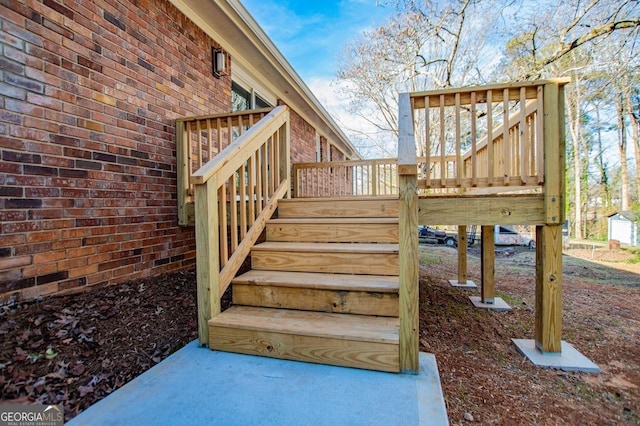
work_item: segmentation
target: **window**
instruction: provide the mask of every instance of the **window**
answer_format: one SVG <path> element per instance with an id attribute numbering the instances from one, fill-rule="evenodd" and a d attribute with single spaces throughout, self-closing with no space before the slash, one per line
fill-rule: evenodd
<path id="1" fill-rule="evenodd" d="M 254 89 L 249 90 L 245 89 L 236 82 L 232 82 L 232 111 L 241 111 L 245 110 L 263 108 L 272 106 L 265 100 L 257 94 L 256 94 Z"/>

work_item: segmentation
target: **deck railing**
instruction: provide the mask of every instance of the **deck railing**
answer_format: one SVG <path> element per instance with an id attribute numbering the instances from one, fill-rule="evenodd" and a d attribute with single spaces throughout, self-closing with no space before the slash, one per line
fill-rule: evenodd
<path id="1" fill-rule="evenodd" d="M 451 189 L 495 187 L 504 189 L 542 186 L 544 180 L 543 167 L 544 152 L 543 123 L 543 94 L 544 82 L 526 82 L 515 84 L 445 90 L 410 94 L 416 138 L 419 142 L 418 151 L 424 154 L 425 160 L 419 167 L 424 175 L 418 182 L 418 188 L 427 190 L 442 188 Z"/>
<path id="2" fill-rule="evenodd" d="M 298 198 L 307 197 L 373 196 L 386 195 L 394 195 L 398 193 L 397 159 L 375 159 L 373 160 L 358 160 L 316 163 L 299 163 L 293 165 L 294 179 L 294 196 Z"/>
<path id="3" fill-rule="evenodd" d="M 179 225 L 185 225 L 194 224 L 194 187 L 190 180 L 190 176 L 227 147 L 238 137 L 242 135 L 271 111 L 273 107 L 260 109 L 221 114 L 176 119 L 176 146 L 178 158 L 178 185 Z"/>
<path id="4" fill-rule="evenodd" d="M 203 345 L 208 343 L 207 320 L 219 314 L 221 309 L 220 300 L 235 275 L 264 229 L 266 223 L 277 207 L 278 201 L 290 193 L 290 142 L 289 111 L 286 106 L 279 106 L 247 130 L 215 157 L 201 167 L 190 176 L 190 184 L 194 186 L 199 326 L 199 340 Z"/>

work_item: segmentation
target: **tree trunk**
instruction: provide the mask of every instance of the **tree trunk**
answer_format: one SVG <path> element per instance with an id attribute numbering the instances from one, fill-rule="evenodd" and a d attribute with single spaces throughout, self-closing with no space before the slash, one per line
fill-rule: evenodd
<path id="1" fill-rule="evenodd" d="M 597 137 L 598 149 L 597 164 L 600 176 L 600 188 L 604 196 L 604 206 L 607 214 L 610 213 L 609 210 L 611 206 L 611 198 L 608 175 L 604 160 L 604 153 L 602 139 L 602 129 L 599 106 L 596 105 L 596 119 Z"/>
<path id="2" fill-rule="evenodd" d="M 637 116 L 640 115 L 640 111 L 634 111 L 632 103 L 631 88 L 625 93 L 627 113 L 629 117 L 632 129 L 631 132 L 633 142 L 635 158 L 635 162 L 636 170 L 635 168 L 636 186 L 636 200 L 640 203 L 640 131 L 640 124 Z"/>
<path id="3" fill-rule="evenodd" d="M 621 210 L 629 210 L 630 206 L 628 169 L 627 164 L 627 152 L 626 154 L 627 141 L 625 115 L 624 98 L 623 93 L 620 93 L 618 105 L 618 116 L 619 138 L 618 145 L 620 156 L 621 190 Z"/>
<path id="4" fill-rule="evenodd" d="M 582 196 L 581 192 L 582 182 L 581 162 L 580 153 L 580 134 L 581 130 L 580 125 L 580 94 L 578 86 L 579 82 L 577 78 L 573 81 L 574 89 L 570 93 L 573 99 L 569 99 L 567 106 L 569 121 L 569 126 L 574 154 L 573 157 L 574 197 L 574 228 L 575 238 L 579 239 L 583 239 L 582 218 Z"/>

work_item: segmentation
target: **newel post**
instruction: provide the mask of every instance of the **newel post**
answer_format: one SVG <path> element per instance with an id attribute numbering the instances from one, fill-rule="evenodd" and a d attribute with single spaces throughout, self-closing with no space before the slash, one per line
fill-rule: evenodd
<path id="1" fill-rule="evenodd" d="M 543 93 L 544 109 L 544 178 L 545 224 L 536 226 L 536 280 L 535 317 L 535 346 L 543 353 L 561 353 L 562 309 L 562 225 L 564 221 L 565 166 L 564 103 L 563 84 L 552 83 L 545 84 Z"/>
<path id="2" fill-rule="evenodd" d="M 399 195 L 399 290 L 400 354 L 400 372 L 417 374 L 419 370 L 419 317 L 418 304 L 419 256 L 418 231 L 417 163 L 411 102 L 408 92 L 399 96 L 399 132 L 398 155 Z"/>
<path id="3" fill-rule="evenodd" d="M 195 223 L 196 245 L 197 289 L 198 317 L 198 333 L 200 346 L 209 344 L 208 327 L 208 320 L 220 313 L 221 309 L 219 294 L 220 289 L 219 240 L 218 191 L 218 179 L 214 176 L 202 184 L 195 185 L 195 197 L 196 219 Z"/>

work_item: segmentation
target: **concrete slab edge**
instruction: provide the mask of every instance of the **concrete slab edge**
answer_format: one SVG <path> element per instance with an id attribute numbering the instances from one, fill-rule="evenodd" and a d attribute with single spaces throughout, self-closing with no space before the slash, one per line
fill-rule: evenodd
<path id="1" fill-rule="evenodd" d="M 419 355 L 420 371 L 416 382 L 419 420 L 419 425 L 439 425 L 448 426 L 449 422 L 446 408 L 446 404 L 443 393 L 435 355 L 421 352 Z"/>

